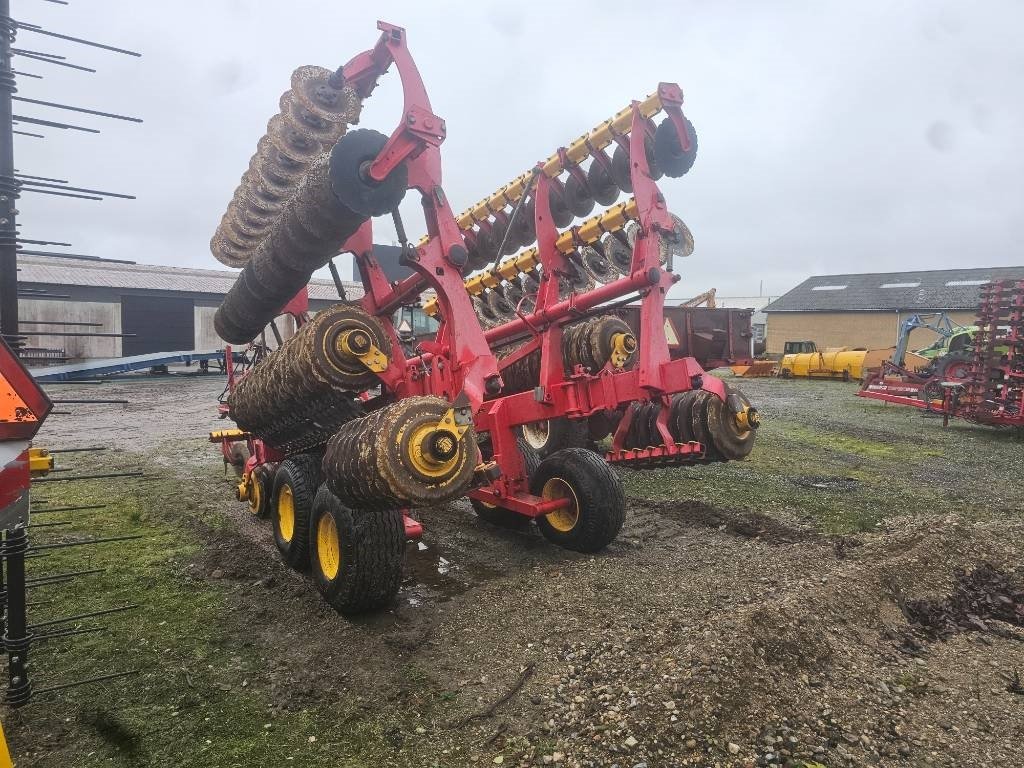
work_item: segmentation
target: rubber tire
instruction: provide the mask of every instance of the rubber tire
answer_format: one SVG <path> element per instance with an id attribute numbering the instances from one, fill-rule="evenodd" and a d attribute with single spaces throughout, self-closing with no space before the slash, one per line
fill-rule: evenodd
<path id="1" fill-rule="evenodd" d="M 535 519 L 544 537 L 562 548 L 585 553 L 592 553 L 603 549 L 615 539 L 623 525 L 625 517 L 625 502 L 623 490 L 618 476 L 600 456 L 584 448 L 568 448 L 557 452 L 542 461 L 530 482 L 530 492 L 540 497 L 545 484 L 553 478 L 559 478 L 569 485 L 579 504 L 577 521 L 571 530 L 562 532 L 554 528 L 544 515 Z"/>
<path id="2" fill-rule="evenodd" d="M 372 611 L 390 603 L 398 592 L 402 582 L 406 539 L 403 515 L 400 509 L 364 510 L 354 511 L 343 504 L 324 483 L 319 487 L 314 498 L 307 536 L 311 544 L 309 557 L 313 579 L 324 600 L 340 613 L 350 615 Z M 325 575 L 320 565 L 316 543 L 319 520 L 326 515 L 332 515 L 338 531 L 340 548 L 340 565 L 337 575 L 332 579 Z"/>
<path id="3" fill-rule="evenodd" d="M 260 502 L 259 507 L 255 510 L 249 509 L 254 517 L 260 519 L 265 519 L 270 516 L 271 506 L 271 500 L 274 488 L 275 470 L 274 465 L 261 465 L 254 468 L 252 475 L 252 482 L 260 484 Z"/>
<path id="4" fill-rule="evenodd" d="M 573 447 L 587 447 L 590 443 L 588 423 L 586 419 L 578 419 L 574 420 L 564 417 L 548 420 L 549 428 L 547 438 L 542 444 L 538 445 L 530 441 L 525 430 L 520 428 L 520 439 L 543 459 L 561 449 Z"/>
<path id="5" fill-rule="evenodd" d="M 529 518 L 513 511 L 494 506 L 490 506 L 476 499 L 470 498 L 471 505 L 478 517 L 489 524 L 504 528 L 515 529 L 524 527 L 529 523 Z M 522 454 L 526 472 L 528 486 L 542 460 L 537 452 L 527 444 L 523 438 L 518 438 L 517 444 Z"/>
<path id="6" fill-rule="evenodd" d="M 404 162 L 395 167 L 382 182 L 371 184 L 363 180 L 361 168 L 365 162 L 373 162 L 388 141 L 388 137 L 381 133 L 370 129 L 360 129 L 347 132 L 330 151 L 329 174 L 332 191 L 339 202 L 353 212 L 367 217 L 380 216 L 397 209 L 406 194 L 408 183 L 408 167 Z"/>
<path id="7" fill-rule="evenodd" d="M 271 508 L 275 543 L 285 562 L 295 570 L 305 571 L 309 564 L 309 522 L 316 490 L 320 483 L 321 461 L 320 457 L 309 455 L 298 455 L 285 460 L 279 465 L 274 477 L 273 499 Z M 281 533 L 277 511 L 281 490 L 286 485 L 291 487 L 293 496 L 295 517 L 292 539 L 289 541 L 285 540 Z"/>
<path id="8" fill-rule="evenodd" d="M 698 147 L 697 136 L 691 122 L 684 117 L 684 123 L 690 139 L 691 147 L 690 152 L 683 152 L 672 122 L 669 118 L 664 119 L 657 127 L 654 140 L 654 152 L 659 169 L 666 175 L 673 178 L 681 177 L 689 171 L 695 161 Z"/>
<path id="9" fill-rule="evenodd" d="M 941 381 L 946 379 L 948 369 L 954 366 L 965 365 L 970 366 L 972 362 L 972 354 L 961 352 L 954 352 L 943 356 L 935 362 L 933 375 Z M 966 379 L 949 379 L 953 381 L 962 381 Z"/>

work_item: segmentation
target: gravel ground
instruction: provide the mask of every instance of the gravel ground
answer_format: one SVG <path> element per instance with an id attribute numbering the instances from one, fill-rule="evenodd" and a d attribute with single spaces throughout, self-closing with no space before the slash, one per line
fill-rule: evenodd
<path id="1" fill-rule="evenodd" d="M 181 711 L 177 743 L 166 734 L 141 738 L 152 757 L 125 764 L 173 765 L 167 754 L 207 765 L 326 765 L 461 766 L 474 764 L 596 766 L 909 766 L 1020 765 L 1024 760 L 1024 701 L 1013 675 L 1024 672 L 1024 630 L 975 606 L 965 624 L 939 636 L 907 621 L 906 605 L 920 598 L 940 600 L 954 592 L 959 574 L 987 564 L 1022 581 L 1024 514 L 1021 497 L 1024 444 L 1013 436 L 958 423 L 948 428 L 915 412 L 853 397 L 855 387 L 843 383 L 762 380 L 737 381 L 765 417 L 753 457 L 745 462 L 690 469 L 621 472 L 629 501 L 626 525 L 618 540 L 601 555 L 583 556 L 554 549 L 533 529 L 510 533 L 480 524 L 465 501 L 421 513 L 425 538 L 409 548 L 406 583 L 392 609 L 352 622 L 329 611 L 306 579 L 281 565 L 268 530 L 231 499 L 231 484 L 204 433 L 219 426 L 214 405 L 224 379 L 213 377 L 49 388 L 55 396 L 129 397 L 129 407 L 83 406 L 47 424 L 40 441 L 56 448 L 116 443 L 121 450 L 83 457 L 83 469 L 140 461 L 161 477 L 141 491 L 152 503 L 174 497 L 153 513 L 163 526 L 203 542 L 195 557 L 145 578 L 178 580 L 199 596 L 210 589 L 224 595 L 228 606 L 211 621 L 231 652 L 214 684 L 193 670 L 189 691 L 165 690 L 159 704 L 149 687 L 117 712 L 128 726 L 161 717 L 164 705 Z M 13 743 L 31 733 L 57 734 L 25 759 L 24 765 L 108 764 L 122 754 L 88 728 L 66 725 L 87 702 L 80 694 L 45 712 L 37 710 L 9 729 Z M 289 748 L 286 764 L 269 759 L 261 723 L 232 723 L 252 749 L 224 755 L 199 737 L 240 698 L 243 688 L 271 722 L 303 722 L 312 735 Z M 999 593 L 988 603 L 1020 610 L 1013 595 Z M 186 712 L 179 699 L 198 696 L 199 702 Z M 158 658 L 148 683 L 162 675 Z"/>

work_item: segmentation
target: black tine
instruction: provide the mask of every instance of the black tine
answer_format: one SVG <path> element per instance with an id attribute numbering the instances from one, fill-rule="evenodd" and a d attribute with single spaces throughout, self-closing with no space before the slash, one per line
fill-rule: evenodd
<path id="1" fill-rule="evenodd" d="M 32 694 L 37 695 L 66 689 L 83 685 L 140 674 L 142 670 L 131 670 L 131 671 L 98 676 L 60 685 L 39 689 L 34 689 Z"/>
<path id="2" fill-rule="evenodd" d="M 96 73 L 95 69 L 74 64 L 64 61 L 59 60 L 55 57 L 35 54 L 22 51 L 22 52 L 12 54 L 33 60 L 56 65 L 68 68 L 91 73 Z"/>
<path id="3" fill-rule="evenodd" d="M 95 505 L 85 505 L 47 508 L 41 509 L 32 509 L 30 513 L 32 515 L 55 512 L 61 512 L 98 509 L 106 508 L 109 505 L 101 504 Z"/>
<path id="4" fill-rule="evenodd" d="M 32 553 L 46 550 L 66 548 L 77 546 L 83 546 L 96 544 L 130 540 L 145 538 L 144 535 L 138 534 L 136 535 L 131 535 L 102 538 L 40 545 L 32 545 L 29 550 Z"/>
<path id="5" fill-rule="evenodd" d="M 77 628 L 58 631 L 36 635 L 31 639 L 33 643 L 77 635 L 107 631 L 107 626 L 97 626 L 95 627 Z"/>
<path id="6" fill-rule="evenodd" d="M 141 477 L 144 473 L 140 471 L 135 472 L 119 473 L 111 473 L 87 475 L 80 475 L 71 477 L 57 478 L 42 478 L 33 480 L 32 483 L 59 482 L 87 479 L 95 479 L 121 477 Z"/>
<path id="7" fill-rule="evenodd" d="M 11 96 L 12 100 L 71 111 L 114 119 L 138 123 L 143 123 L 142 119 L 80 107 L 58 103 L 18 96 Z"/>
<path id="8" fill-rule="evenodd" d="M 98 134 L 100 131 L 96 129 L 65 123 L 51 121 L 19 115 L 14 115 L 14 119 L 20 122 L 24 122 L 54 128 L 75 130 L 85 132 Z"/>
<path id="9" fill-rule="evenodd" d="M 104 572 L 106 568 L 96 568 L 92 569 L 46 575 L 28 579 L 25 581 L 28 586 L 48 584 L 52 582 L 70 580 L 78 576 L 87 575 Z"/>
<path id="10" fill-rule="evenodd" d="M 19 22 L 18 27 L 27 31 L 43 35 L 109 51 L 137 57 L 141 57 L 142 54 L 137 52 L 81 38 L 70 36 L 46 30 L 36 25 L 27 25 Z M 58 2 L 61 4 L 66 4 L 65 0 L 47 0 L 51 2 Z"/>
<path id="11" fill-rule="evenodd" d="M 42 627 L 51 626 L 78 620 L 127 611 L 138 608 L 139 604 L 130 604 L 130 605 L 84 613 L 82 614 L 39 622 L 28 626 L 29 631 Z"/>

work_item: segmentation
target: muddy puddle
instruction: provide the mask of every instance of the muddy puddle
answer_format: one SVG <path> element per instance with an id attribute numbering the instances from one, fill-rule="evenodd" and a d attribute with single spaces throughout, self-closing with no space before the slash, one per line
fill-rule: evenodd
<path id="1" fill-rule="evenodd" d="M 399 601 L 416 608 L 433 603 L 445 602 L 477 585 L 500 576 L 499 572 L 460 557 L 455 553 L 441 548 L 435 543 L 421 540 L 407 545 L 404 577 L 399 597 Z"/>

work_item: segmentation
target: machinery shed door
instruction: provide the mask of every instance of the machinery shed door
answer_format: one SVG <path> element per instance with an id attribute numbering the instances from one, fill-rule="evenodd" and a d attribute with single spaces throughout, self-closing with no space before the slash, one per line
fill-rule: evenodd
<path id="1" fill-rule="evenodd" d="M 137 335 L 133 337 L 124 337 L 122 345 L 122 356 L 131 356 L 159 352 L 190 350 L 194 349 L 194 301 L 190 298 L 142 296 L 123 295 L 121 299 L 122 333 Z"/>

